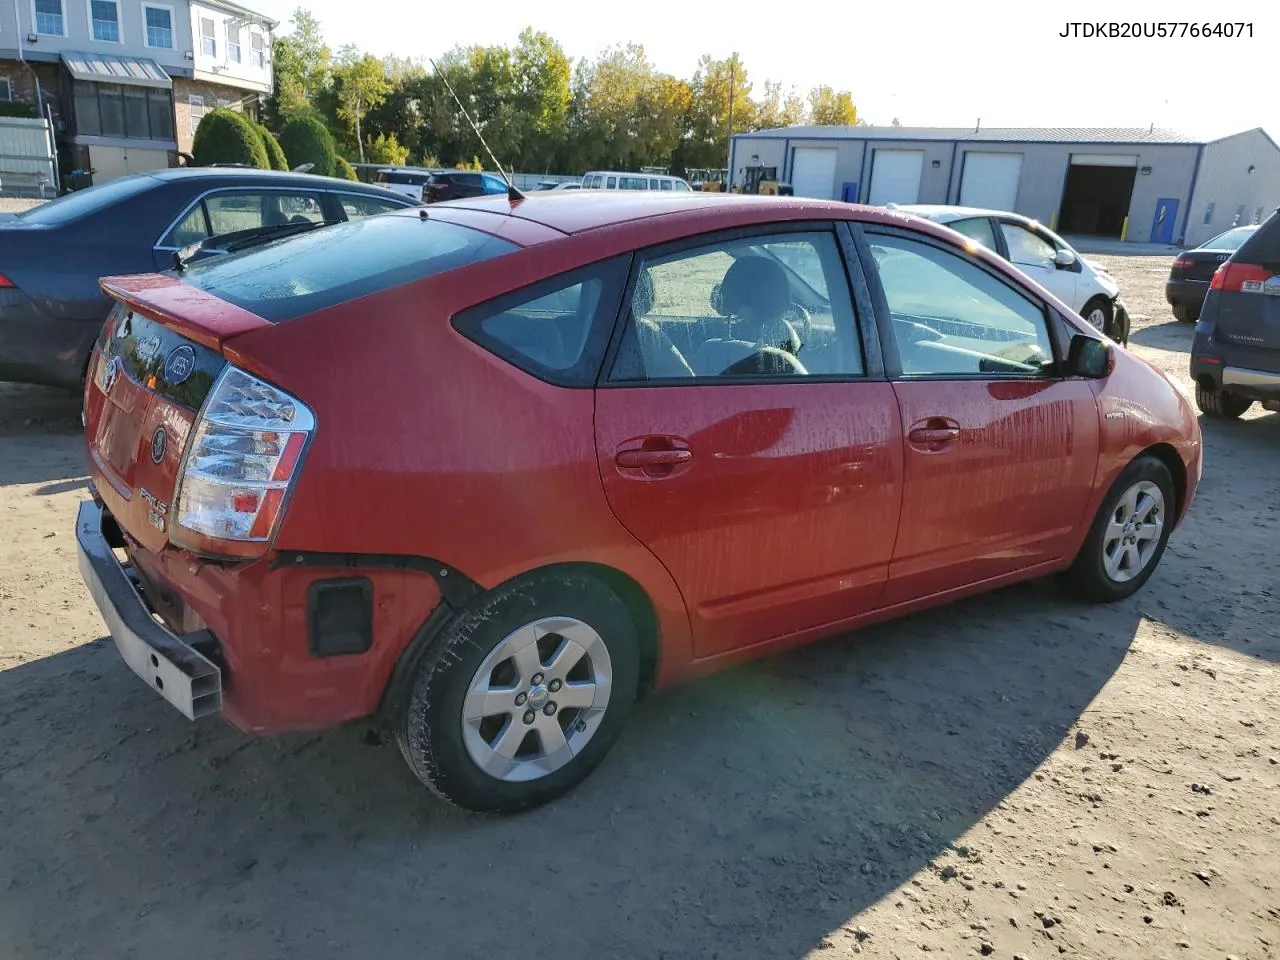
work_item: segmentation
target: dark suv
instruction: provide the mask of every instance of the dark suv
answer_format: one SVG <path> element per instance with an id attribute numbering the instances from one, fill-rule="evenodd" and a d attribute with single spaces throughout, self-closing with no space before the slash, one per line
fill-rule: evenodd
<path id="1" fill-rule="evenodd" d="M 1269 410 L 1280 411 L 1280 210 L 1275 211 L 1214 273 L 1195 329 L 1191 360 L 1191 375 L 1196 384 L 1196 402 L 1203 413 L 1214 418 L 1238 418 L 1257 400 Z"/>
<path id="2" fill-rule="evenodd" d="M 502 194 L 508 192 L 508 186 L 502 178 L 493 174 L 472 172 L 448 171 L 433 174 L 425 186 L 423 198 L 427 203 L 480 196 L 488 194 Z"/>

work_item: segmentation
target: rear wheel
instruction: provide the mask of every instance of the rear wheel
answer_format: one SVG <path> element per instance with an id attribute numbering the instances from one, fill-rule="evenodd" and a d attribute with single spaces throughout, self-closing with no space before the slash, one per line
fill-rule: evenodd
<path id="1" fill-rule="evenodd" d="M 1174 520 L 1175 492 L 1169 469 L 1156 457 L 1144 456 L 1135 460 L 1121 473 L 1101 505 L 1079 554 L 1067 574 L 1068 581 L 1081 596 L 1095 602 L 1114 602 L 1128 597 L 1140 589 L 1155 569 L 1164 551 Z"/>
<path id="2" fill-rule="evenodd" d="M 455 805 L 477 813 L 511 813 L 544 804 L 570 791 L 598 765 L 619 735 L 636 694 L 639 670 L 637 630 L 622 601 L 596 578 L 580 572 L 531 574 L 497 590 L 460 615 L 440 636 L 420 666 L 396 729 L 397 743 L 414 773 L 436 794 Z"/>
<path id="3" fill-rule="evenodd" d="M 1198 321 L 1199 315 L 1199 309 L 1184 304 L 1176 303 L 1172 305 L 1172 312 L 1175 319 L 1180 322 L 1185 323 L 1194 323 Z"/>
<path id="4" fill-rule="evenodd" d="M 1196 390 L 1196 401 L 1199 408 L 1205 415 L 1217 419 L 1239 419 L 1252 405 L 1253 401 L 1233 394 L 1221 388 L 1212 389 L 1197 383 Z"/>

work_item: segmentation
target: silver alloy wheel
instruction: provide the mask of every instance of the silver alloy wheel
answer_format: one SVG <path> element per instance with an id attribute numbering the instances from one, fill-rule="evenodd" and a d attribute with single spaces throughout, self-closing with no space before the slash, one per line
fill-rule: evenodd
<path id="1" fill-rule="evenodd" d="M 602 721 L 610 699 L 612 667 L 608 649 L 597 631 L 582 621 L 567 617 L 551 617 L 537 620 L 514 630 L 495 646 L 474 674 L 463 704 L 463 742 L 472 761 L 484 772 L 506 782 L 525 782 L 541 778 L 563 767 L 586 747 Z"/>
<path id="2" fill-rule="evenodd" d="M 1130 487 L 1120 499 L 1107 525 L 1102 541 L 1102 557 L 1104 570 L 1109 578 L 1118 583 L 1130 581 L 1145 569 L 1154 555 L 1160 542 L 1165 516 L 1164 496 L 1159 486 L 1150 481 L 1142 480 Z"/>
<path id="3" fill-rule="evenodd" d="M 1106 322 L 1106 313 L 1101 307 L 1096 307 L 1090 311 L 1086 318 L 1089 323 L 1099 330 L 1103 330 Z"/>

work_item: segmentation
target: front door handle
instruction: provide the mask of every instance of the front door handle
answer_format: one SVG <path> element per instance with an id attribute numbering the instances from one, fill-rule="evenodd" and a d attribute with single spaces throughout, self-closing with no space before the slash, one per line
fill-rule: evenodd
<path id="1" fill-rule="evenodd" d="M 931 417 L 914 424 L 908 433 L 908 441 L 931 451 L 939 451 L 959 438 L 961 430 L 958 423 L 947 417 Z"/>
<path id="2" fill-rule="evenodd" d="M 621 467 L 631 469 L 640 469 L 663 466 L 672 466 L 688 462 L 692 457 L 692 452 L 686 449 L 655 449 L 633 448 L 619 451 L 616 456 L 616 463 Z"/>
<path id="3" fill-rule="evenodd" d="M 911 430 L 909 437 L 913 442 L 927 444 L 945 443 L 957 439 L 960 431 L 955 427 L 924 427 Z"/>

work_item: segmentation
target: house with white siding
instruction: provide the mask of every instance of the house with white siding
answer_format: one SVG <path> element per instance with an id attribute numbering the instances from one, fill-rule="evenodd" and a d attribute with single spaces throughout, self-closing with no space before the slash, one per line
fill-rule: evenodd
<path id="1" fill-rule="evenodd" d="M 256 116 L 272 87 L 271 40 L 277 22 L 229 0 L 0 0 L 0 100 L 20 102 L 53 123 L 63 177 L 74 170 L 91 171 L 96 184 L 126 173 L 173 166 L 189 150 L 200 116 L 218 106 L 231 106 Z"/>

